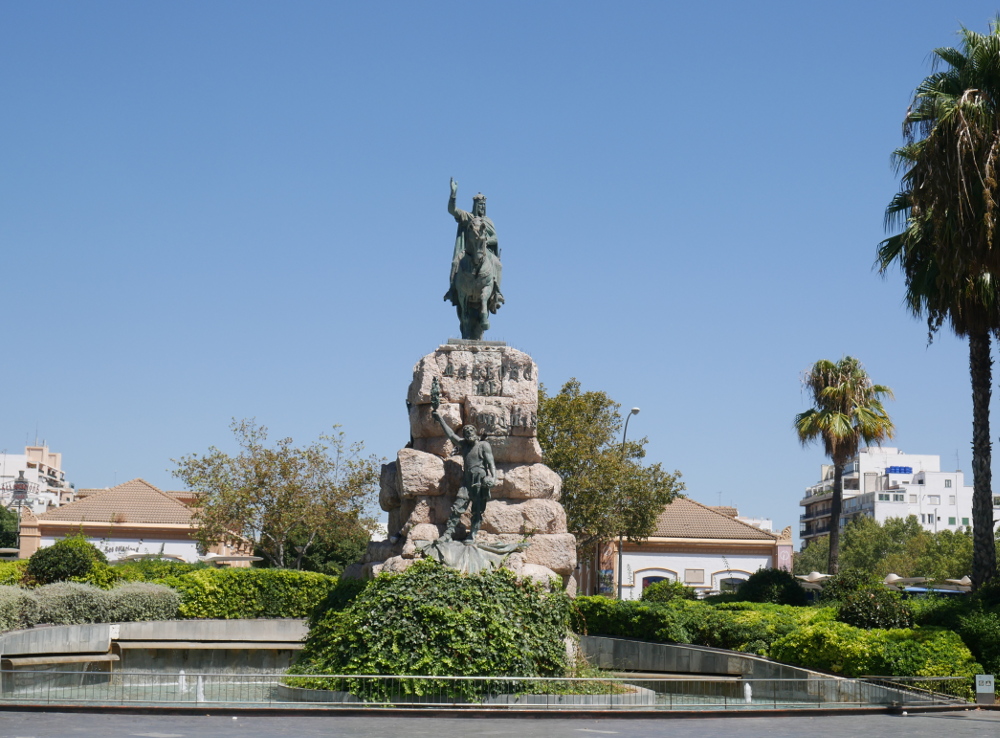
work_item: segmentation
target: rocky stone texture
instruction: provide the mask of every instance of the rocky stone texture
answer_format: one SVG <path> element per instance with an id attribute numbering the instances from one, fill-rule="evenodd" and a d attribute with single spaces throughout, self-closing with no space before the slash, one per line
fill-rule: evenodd
<path id="1" fill-rule="evenodd" d="M 402 571 L 420 556 L 418 542 L 436 539 L 443 531 L 455 496 L 462 483 L 463 461 L 431 415 L 431 388 L 435 376 L 441 385 L 440 414 L 457 433 L 466 424 L 475 425 L 491 444 L 497 467 L 497 483 L 488 502 L 478 540 L 484 544 L 525 542 L 528 547 L 507 557 L 505 565 L 520 575 L 544 583 L 555 581 L 575 595 L 576 540 L 566 529 L 566 515 L 560 503 L 561 478 L 542 463 L 542 452 L 537 440 L 537 367 L 529 355 L 507 346 L 464 344 L 443 345 L 417 362 L 407 396 L 411 443 L 399 451 L 396 460 L 382 468 L 380 504 L 389 514 L 389 540 L 371 544 L 359 568 L 361 576 L 370 577 L 384 571 Z M 464 538 L 470 521 L 467 511 L 456 533 L 456 540 Z"/>

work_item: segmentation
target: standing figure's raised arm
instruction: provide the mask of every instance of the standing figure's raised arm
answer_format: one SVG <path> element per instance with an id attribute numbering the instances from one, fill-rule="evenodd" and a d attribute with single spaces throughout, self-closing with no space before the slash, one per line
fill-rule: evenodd
<path id="1" fill-rule="evenodd" d="M 450 427 L 437 410 L 433 410 L 431 414 L 434 419 L 438 421 L 444 431 L 446 436 L 456 445 L 462 443 L 462 438 L 456 434 L 452 428 Z"/>

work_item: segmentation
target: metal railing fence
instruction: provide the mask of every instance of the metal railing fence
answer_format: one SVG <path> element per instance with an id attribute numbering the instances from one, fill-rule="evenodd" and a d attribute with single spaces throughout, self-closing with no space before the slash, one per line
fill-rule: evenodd
<path id="1" fill-rule="evenodd" d="M 263 708 L 313 708 L 320 709 L 405 707 L 527 709 L 652 710 L 728 710 L 864 707 L 909 707 L 957 704 L 965 701 L 952 696 L 969 680 L 958 678 L 896 678 L 844 679 L 833 677 L 812 677 L 804 679 L 748 679 L 736 677 L 685 678 L 617 675 L 583 678 L 470 677 L 355 675 L 292 675 L 280 673 L 236 673 L 134 672 L 112 669 L 105 663 L 89 669 L 15 669 L 0 671 L 0 705 L 74 705 Z"/>

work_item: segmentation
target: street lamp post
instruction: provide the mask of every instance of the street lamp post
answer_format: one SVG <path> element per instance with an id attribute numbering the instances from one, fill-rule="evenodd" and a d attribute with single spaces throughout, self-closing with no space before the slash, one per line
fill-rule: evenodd
<path id="1" fill-rule="evenodd" d="M 621 526 L 618 541 L 618 599 L 623 600 L 623 532 Z M 625 448 L 629 419 L 640 412 L 640 408 L 634 406 L 626 418 L 623 434 L 623 438 L 620 451 L 622 460 L 625 458 Z M 624 509 L 623 500 L 619 496 L 619 501 L 620 509 Z M 623 522 L 620 520 L 618 525 L 623 526 Z M 621 489 L 618 494 L 621 495 Z"/>

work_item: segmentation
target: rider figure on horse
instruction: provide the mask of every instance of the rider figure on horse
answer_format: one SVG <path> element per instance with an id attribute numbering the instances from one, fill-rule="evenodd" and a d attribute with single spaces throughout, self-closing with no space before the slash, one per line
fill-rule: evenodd
<path id="1" fill-rule="evenodd" d="M 494 224 L 486 215 L 486 197 L 480 193 L 473 197 L 473 211 L 469 213 L 456 207 L 457 183 L 452 179 L 450 183 L 451 192 L 447 211 L 454 217 L 458 224 L 449 281 L 449 289 L 443 298 L 456 306 L 462 331 L 462 337 L 478 340 L 482 338 L 483 331 L 489 328 L 489 313 L 495 313 L 504 302 L 500 288 L 502 268 L 499 258 L 500 252 Z"/>

